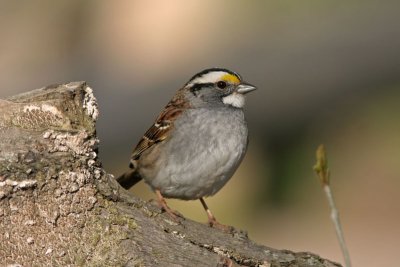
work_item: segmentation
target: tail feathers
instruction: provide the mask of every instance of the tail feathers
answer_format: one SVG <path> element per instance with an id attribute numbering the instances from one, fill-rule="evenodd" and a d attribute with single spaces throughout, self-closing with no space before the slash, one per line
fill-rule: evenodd
<path id="1" fill-rule="evenodd" d="M 137 183 L 142 180 L 142 178 L 139 173 L 138 174 L 135 170 L 131 170 L 123 174 L 117 178 L 116 179 L 119 183 L 120 185 L 126 189 L 128 189 L 135 185 Z"/>

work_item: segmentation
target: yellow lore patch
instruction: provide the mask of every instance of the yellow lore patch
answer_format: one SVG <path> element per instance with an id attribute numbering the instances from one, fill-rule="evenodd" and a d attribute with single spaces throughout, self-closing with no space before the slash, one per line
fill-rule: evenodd
<path id="1" fill-rule="evenodd" d="M 236 76 L 231 74 L 226 74 L 221 77 L 221 80 L 228 82 L 232 84 L 238 84 L 240 83 L 240 79 Z"/>

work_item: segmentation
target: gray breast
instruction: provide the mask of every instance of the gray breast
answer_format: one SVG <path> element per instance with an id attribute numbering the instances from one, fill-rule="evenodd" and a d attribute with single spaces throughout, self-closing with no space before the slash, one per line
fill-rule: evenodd
<path id="1" fill-rule="evenodd" d="M 154 172 L 150 177 L 144 177 L 145 181 L 154 189 L 160 189 L 161 193 L 166 197 L 184 199 L 197 199 L 201 197 L 215 194 L 231 177 L 239 165 L 243 157 L 246 150 L 248 133 L 243 111 L 239 109 L 227 107 L 221 108 L 209 109 L 191 109 L 184 113 L 175 123 L 173 133 L 170 138 L 164 143 L 156 163 L 158 171 Z"/>

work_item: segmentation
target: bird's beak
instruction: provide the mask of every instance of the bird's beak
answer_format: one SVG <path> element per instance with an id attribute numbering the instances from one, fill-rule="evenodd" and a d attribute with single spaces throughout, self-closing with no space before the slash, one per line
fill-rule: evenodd
<path id="1" fill-rule="evenodd" d="M 242 83 L 237 86 L 236 91 L 237 93 L 244 94 L 248 93 L 257 89 L 256 87 L 247 83 Z"/>

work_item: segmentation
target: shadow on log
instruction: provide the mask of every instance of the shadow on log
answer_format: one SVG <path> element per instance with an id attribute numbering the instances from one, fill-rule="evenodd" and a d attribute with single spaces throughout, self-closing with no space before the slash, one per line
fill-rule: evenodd
<path id="1" fill-rule="evenodd" d="M 174 223 L 153 204 L 145 202 L 121 188 L 111 175 L 103 170 L 97 156 L 98 140 L 95 133 L 95 122 L 98 116 L 97 103 L 92 91 L 83 81 L 68 84 L 49 86 L 0 101 L 0 266 L 196 266 L 321 266 L 328 267 L 341 266 L 310 253 L 296 253 L 285 250 L 279 250 L 259 245 L 248 239 L 246 233 L 236 230 L 231 235 L 187 219 L 180 224 Z"/>

